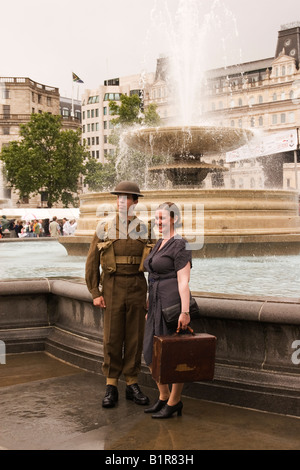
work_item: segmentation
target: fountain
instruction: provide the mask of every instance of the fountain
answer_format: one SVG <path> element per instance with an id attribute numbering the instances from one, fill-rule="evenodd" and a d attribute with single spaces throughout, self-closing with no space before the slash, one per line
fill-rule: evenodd
<path id="1" fill-rule="evenodd" d="M 300 219 L 298 215 L 298 195 L 297 191 L 238 189 L 226 189 L 222 188 L 204 189 L 202 184 L 209 173 L 227 171 L 222 167 L 212 163 L 212 159 L 218 161 L 221 155 L 243 145 L 253 137 L 251 130 L 219 127 L 208 125 L 201 113 L 201 102 L 200 91 L 205 71 L 203 38 L 210 22 L 216 18 L 213 9 L 210 17 L 206 15 L 203 24 L 199 23 L 200 11 L 199 2 L 194 0 L 180 0 L 175 25 L 163 25 L 156 19 L 161 29 L 167 32 L 170 45 L 169 67 L 165 77 L 172 93 L 172 104 L 176 117 L 173 123 L 160 128 L 141 128 L 126 132 L 123 139 L 127 145 L 145 154 L 164 156 L 164 164 L 150 166 L 149 171 L 158 174 L 164 174 L 168 181 L 160 191 L 145 190 L 140 215 L 146 222 L 152 213 L 154 207 L 167 200 L 179 204 L 186 214 L 188 221 L 185 225 L 183 235 L 188 236 L 198 230 L 197 239 L 202 238 L 202 242 L 194 247 L 194 257 L 215 257 L 287 254 L 300 254 Z M 101 217 L 108 215 L 115 209 L 115 197 L 107 193 L 93 193 L 81 195 L 80 216 L 75 237 L 64 237 L 61 241 L 70 254 L 86 255 L 92 236 Z M 196 205 L 202 205 L 204 213 L 196 215 Z M 201 224 L 195 229 L 199 216 L 203 219 Z M 214 2 L 214 8 L 218 8 L 218 2 Z M 141 204 L 136 209 L 140 210 Z"/>
<path id="2" fill-rule="evenodd" d="M 136 207 L 145 220 L 162 201 L 173 201 L 181 206 L 189 222 L 183 226 L 184 236 L 199 232 L 204 238 L 204 245 L 194 250 L 193 257 L 237 257 L 241 255 L 300 254 L 300 219 L 298 215 L 298 194 L 292 191 L 254 190 L 202 189 L 200 183 L 206 171 L 217 170 L 201 159 L 241 145 L 252 136 L 249 131 L 239 132 L 232 129 L 216 128 L 185 121 L 183 124 L 154 129 L 141 129 L 128 132 L 126 137 L 128 144 L 144 152 L 167 155 L 168 159 L 164 169 L 175 187 L 168 189 L 143 191 L 145 196 Z M 299 417 L 300 396 L 299 375 L 299 298 L 285 298 L 287 291 L 282 280 L 286 268 L 270 267 L 262 261 L 263 269 L 258 273 L 239 263 L 236 268 L 237 280 L 232 279 L 223 259 L 216 268 L 227 283 L 240 284 L 240 269 L 251 284 L 254 277 L 259 284 L 266 271 L 275 271 L 277 276 L 273 284 L 280 283 L 283 295 L 279 297 L 257 295 L 247 295 L 243 289 L 239 294 L 222 294 L 222 287 L 215 294 L 211 292 L 210 277 L 214 277 L 214 272 L 205 269 L 205 263 L 216 260 L 201 260 L 199 271 L 208 278 L 207 292 L 203 292 L 203 285 L 196 272 L 196 295 L 202 317 L 195 321 L 195 331 L 207 332 L 217 337 L 217 347 L 215 380 L 211 383 L 186 384 L 185 394 L 202 399 Z M 2 314 L 0 320 L 1 339 L 6 343 L 8 352 L 21 352 L 41 350 L 81 368 L 99 373 L 102 360 L 102 312 L 93 306 L 83 279 L 42 279 L 36 280 L 8 280 L 0 283 L 0 305 Z M 116 197 L 108 193 L 82 194 L 78 226 L 75 237 L 60 237 L 69 254 L 86 254 L 98 222 L 116 209 Z M 193 173 L 199 173 L 192 184 L 181 186 L 182 176 Z M 140 383 L 153 386 L 148 369 L 143 368 Z M 292 265 L 290 258 L 285 261 L 297 279 L 298 256 Z M 47 268 L 47 275 L 52 275 L 43 249 L 43 272 Z M 186 0 L 179 5 L 195 5 L 199 0 Z M 197 210 L 199 206 L 203 208 L 199 218 Z M 53 260 L 53 249 L 47 254 Z M 66 267 L 63 263 L 60 269 L 65 273 Z M 185 173 L 178 174 L 178 167 Z M 162 171 L 154 167 L 152 171 Z"/>

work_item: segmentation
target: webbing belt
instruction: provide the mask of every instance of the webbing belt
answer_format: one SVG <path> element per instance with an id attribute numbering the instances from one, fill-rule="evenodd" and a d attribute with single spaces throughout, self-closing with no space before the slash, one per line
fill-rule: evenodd
<path id="1" fill-rule="evenodd" d="M 135 265 L 139 265 L 141 262 L 142 258 L 139 256 L 116 256 L 116 264 Z"/>

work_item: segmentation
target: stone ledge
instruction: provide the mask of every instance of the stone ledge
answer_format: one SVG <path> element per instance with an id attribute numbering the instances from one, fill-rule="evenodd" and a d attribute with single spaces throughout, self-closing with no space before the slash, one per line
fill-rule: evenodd
<path id="1" fill-rule="evenodd" d="M 210 383 L 185 384 L 186 394 L 200 398 L 270 411 L 300 416 L 300 365 L 293 364 L 291 355 L 294 351 L 291 347 L 295 340 L 300 340 L 300 299 L 265 297 L 238 296 L 206 293 L 194 293 L 200 308 L 201 317 L 192 323 L 196 332 L 205 332 L 217 336 L 217 342 L 215 380 Z M 0 281 L 0 339 L 5 342 L 7 354 L 44 350 L 56 357 L 79 367 L 101 374 L 101 365 L 103 357 L 102 344 L 102 333 L 103 319 L 101 310 L 92 307 L 92 299 L 83 280 L 42 279 L 38 280 Z M 147 368 L 143 362 L 140 383 L 155 386 L 154 382 Z"/>

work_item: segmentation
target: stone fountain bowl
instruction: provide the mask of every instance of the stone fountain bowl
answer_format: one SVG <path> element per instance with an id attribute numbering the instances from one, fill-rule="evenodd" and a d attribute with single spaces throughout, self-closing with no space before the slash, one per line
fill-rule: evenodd
<path id="1" fill-rule="evenodd" d="M 246 144 L 253 136 L 253 132 L 249 130 L 228 128 L 212 126 L 200 126 L 182 127 L 179 126 L 175 127 L 142 128 L 127 132 L 124 137 L 126 144 L 130 147 L 145 153 L 153 155 L 202 155 L 205 153 L 213 153 L 228 152 Z"/>

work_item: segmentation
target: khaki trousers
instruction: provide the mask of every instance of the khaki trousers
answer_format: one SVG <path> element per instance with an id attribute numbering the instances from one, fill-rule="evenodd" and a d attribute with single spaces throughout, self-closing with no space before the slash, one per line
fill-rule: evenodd
<path id="1" fill-rule="evenodd" d="M 123 372 L 127 383 L 134 383 L 137 379 L 138 373 L 140 372 L 144 333 L 146 309 L 147 284 L 143 272 L 135 275 L 120 275 L 116 274 L 104 276 L 103 283 L 104 297 L 106 305 L 104 312 L 104 327 L 103 338 L 104 354 L 103 373 L 107 378 L 118 379 Z"/>

